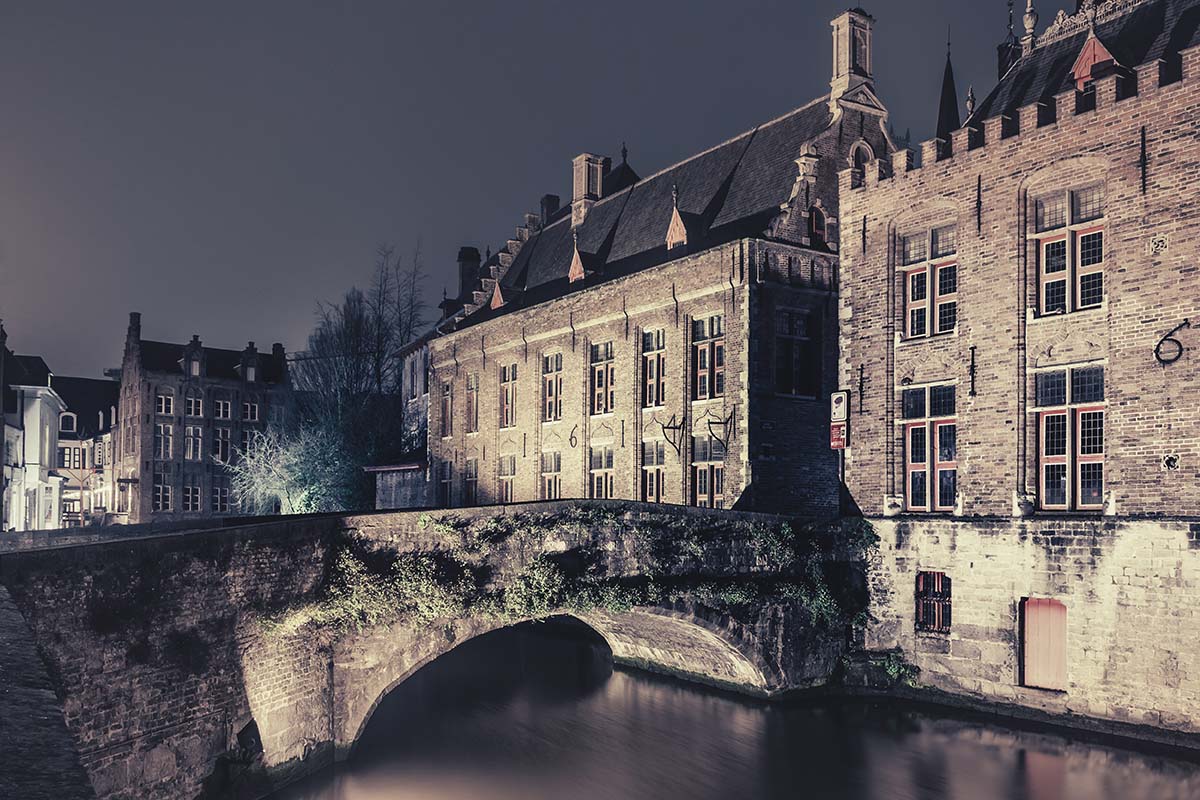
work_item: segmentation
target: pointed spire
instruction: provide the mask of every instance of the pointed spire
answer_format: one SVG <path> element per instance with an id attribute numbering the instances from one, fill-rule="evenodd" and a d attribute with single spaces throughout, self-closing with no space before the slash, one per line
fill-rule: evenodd
<path id="1" fill-rule="evenodd" d="M 628 151 L 626 143 L 623 140 L 621 150 L 622 162 L 627 164 L 628 160 Z"/>
<path id="2" fill-rule="evenodd" d="M 936 137 L 949 142 L 951 133 L 961 127 L 958 103 L 958 98 L 950 55 L 948 51 L 942 86 L 936 132 Z"/>
<path id="3" fill-rule="evenodd" d="M 1008 12 L 1008 41 L 1015 41 L 1014 26 L 1014 0 L 1007 0 Z"/>
<path id="4" fill-rule="evenodd" d="M 673 207 L 678 208 L 678 198 L 679 194 L 677 184 L 672 183 L 672 197 Z"/>

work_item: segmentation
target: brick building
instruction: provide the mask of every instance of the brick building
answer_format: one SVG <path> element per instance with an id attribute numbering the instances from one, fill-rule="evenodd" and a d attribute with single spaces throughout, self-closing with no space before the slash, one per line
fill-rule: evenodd
<path id="1" fill-rule="evenodd" d="M 1200 241 L 1193 223 L 1200 194 L 1200 32 L 1200 5 L 1193 0 L 1110 0 L 1061 17 L 1039 36 L 1034 12 L 1026 37 L 1000 46 L 1000 83 L 978 106 L 969 99 L 967 123 L 923 145 L 919 158 L 905 149 L 866 165 L 864 180 L 849 170 L 841 174 L 841 379 L 856 392 L 846 470 L 849 489 L 865 513 L 1029 516 L 1050 514 L 1159 515 L 1200 508 L 1200 336 L 1189 327 L 1200 301 Z"/>
<path id="2" fill-rule="evenodd" d="M 890 153 L 885 110 L 872 90 L 871 17 L 856 9 L 833 21 L 834 71 L 830 94 L 644 179 L 623 159 L 615 169 L 607 158 L 585 152 L 573 160 L 571 205 L 548 195 L 504 249 L 480 264 L 477 251 L 460 254 L 461 292 L 442 309 L 458 319 L 430 343 L 429 449 L 438 505 L 461 505 L 570 497 L 628 498 L 716 507 L 787 507 L 834 513 L 838 505 L 838 467 L 827 445 L 828 396 L 836 378 L 838 172 Z"/>
<path id="3" fill-rule="evenodd" d="M 274 422 L 281 422 L 289 407 L 291 392 L 284 346 L 275 343 L 270 354 L 260 354 L 252 341 L 241 351 L 206 347 L 195 335 L 188 344 L 174 344 L 141 339 L 141 314 L 131 312 L 121 372 L 118 433 L 115 458 L 117 467 L 116 511 L 130 523 L 228 514 L 233 508 L 229 481 L 220 462 L 227 462 L 246 446 L 252 433 Z"/>

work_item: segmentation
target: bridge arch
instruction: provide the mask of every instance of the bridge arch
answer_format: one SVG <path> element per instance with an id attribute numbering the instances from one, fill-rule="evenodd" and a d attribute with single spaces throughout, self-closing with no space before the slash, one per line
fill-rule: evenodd
<path id="1" fill-rule="evenodd" d="M 746 631 L 718 618 L 709 618 L 702 609 L 682 606 L 660 607 L 642 607 L 621 613 L 598 611 L 558 615 L 582 622 L 602 638 L 613 652 L 614 661 L 732 689 L 765 696 L 781 686 L 784 680 L 777 667 L 765 663 Z M 499 621 L 476 618 L 417 628 L 397 625 L 349 637 L 334 655 L 335 751 L 338 761 L 349 757 L 383 699 L 423 668 L 465 643 L 485 634 L 515 626 L 532 620 Z"/>

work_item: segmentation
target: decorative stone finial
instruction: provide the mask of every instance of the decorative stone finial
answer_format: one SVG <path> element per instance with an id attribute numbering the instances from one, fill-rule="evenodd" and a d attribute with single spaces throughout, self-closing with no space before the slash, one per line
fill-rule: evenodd
<path id="1" fill-rule="evenodd" d="M 1014 37 L 1014 4 L 1013 0 L 1008 0 L 1007 4 L 1008 8 L 1008 31 L 1010 39 Z"/>
<path id="2" fill-rule="evenodd" d="M 627 164 L 627 158 L 628 152 L 627 147 L 625 142 L 623 141 L 621 149 L 622 162 Z"/>
<path id="3" fill-rule="evenodd" d="M 969 86 L 968 92 L 966 98 L 966 109 L 969 116 L 973 115 L 976 108 L 976 98 L 973 90 L 973 86 Z"/>
<path id="4" fill-rule="evenodd" d="M 672 196 L 673 206 L 677 208 L 678 206 L 678 189 L 677 184 L 672 184 Z"/>
<path id="5" fill-rule="evenodd" d="M 1033 37 L 1038 23 L 1039 17 L 1033 5 L 1033 0 L 1027 0 L 1027 4 L 1023 19 L 1025 29 L 1027 37 Z"/>

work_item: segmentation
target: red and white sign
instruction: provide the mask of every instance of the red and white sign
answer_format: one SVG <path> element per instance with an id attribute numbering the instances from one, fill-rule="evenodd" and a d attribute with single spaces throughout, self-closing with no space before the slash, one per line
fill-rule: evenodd
<path id="1" fill-rule="evenodd" d="M 832 393 L 830 397 L 830 447 L 834 450 L 843 450 L 847 447 L 848 433 L 849 399 L 849 392 L 844 390 Z"/>
<path id="2" fill-rule="evenodd" d="M 830 447 L 834 450 L 844 450 L 847 445 L 847 422 L 830 422 Z"/>

